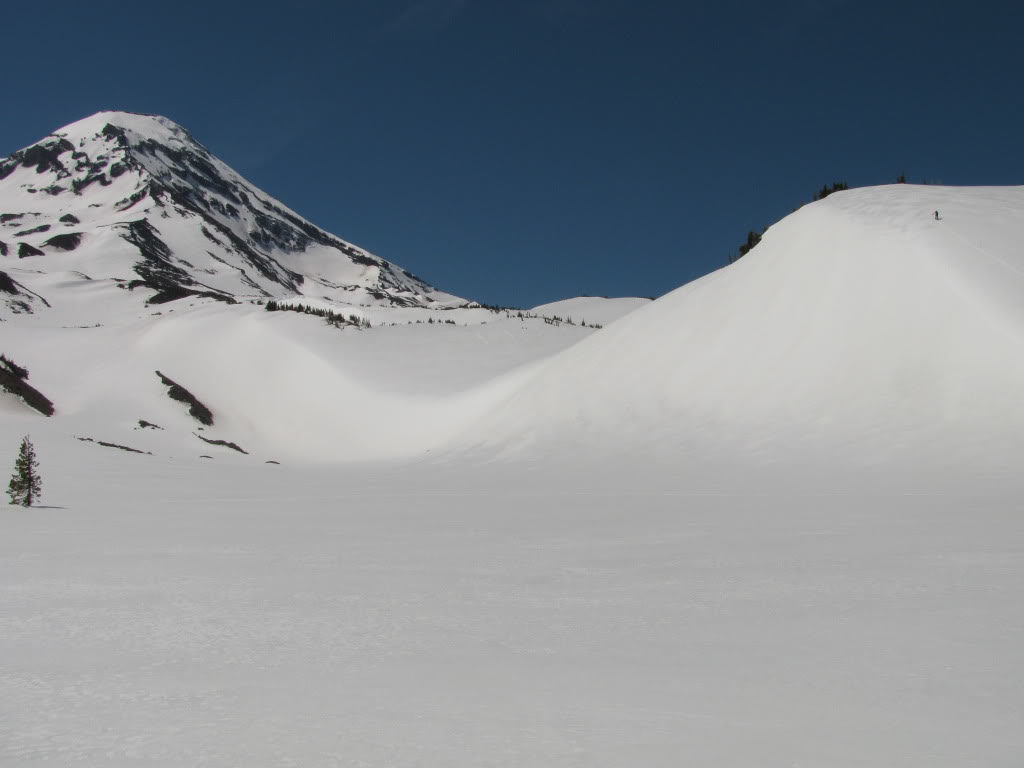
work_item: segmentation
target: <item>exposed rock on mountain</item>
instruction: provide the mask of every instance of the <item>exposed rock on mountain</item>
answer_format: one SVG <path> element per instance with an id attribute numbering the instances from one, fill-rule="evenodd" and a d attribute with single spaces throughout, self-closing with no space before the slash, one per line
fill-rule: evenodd
<path id="1" fill-rule="evenodd" d="M 55 273 L 73 270 L 85 277 L 113 278 L 153 291 L 148 300 L 157 304 L 192 295 L 230 300 L 240 296 L 285 298 L 297 295 L 356 304 L 414 307 L 459 304 L 461 299 L 439 292 L 407 271 L 313 225 L 249 183 L 213 155 L 180 126 L 163 117 L 117 112 L 102 112 L 65 127 L 0 162 L 0 255 L 33 260 L 32 269 Z"/>

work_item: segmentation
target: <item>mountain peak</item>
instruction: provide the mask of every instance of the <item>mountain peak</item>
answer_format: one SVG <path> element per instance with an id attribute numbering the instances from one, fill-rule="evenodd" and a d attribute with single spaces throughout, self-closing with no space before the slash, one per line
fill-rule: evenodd
<path id="1" fill-rule="evenodd" d="M 108 124 L 124 130 L 129 130 L 140 135 L 159 140 L 181 140 L 186 138 L 195 141 L 186 129 L 172 120 L 161 115 L 111 110 L 98 112 L 69 124 L 53 132 L 53 135 L 65 138 L 70 141 L 85 139 L 101 133 Z"/>
<path id="2" fill-rule="evenodd" d="M 39 142 L 0 161 L 0 255 L 9 253 L 44 271 L 70 269 L 83 275 L 119 279 L 134 287 L 144 286 L 157 292 L 149 301 L 166 301 L 192 294 L 232 300 L 239 296 L 285 298 L 301 295 L 347 304 L 383 304 L 414 306 L 462 302 L 456 297 L 439 292 L 409 272 L 323 230 L 255 187 L 198 143 L 186 129 L 164 116 L 105 110 L 58 129 Z M 75 251 L 71 262 L 63 253 Z"/>

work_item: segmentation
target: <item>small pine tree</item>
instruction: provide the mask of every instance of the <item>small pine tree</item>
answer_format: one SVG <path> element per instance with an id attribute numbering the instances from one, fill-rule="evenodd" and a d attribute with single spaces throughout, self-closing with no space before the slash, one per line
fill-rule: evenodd
<path id="1" fill-rule="evenodd" d="M 28 436 L 25 436 L 21 443 L 19 453 L 15 463 L 15 468 L 9 483 L 8 492 L 10 503 L 28 507 L 41 495 L 41 479 L 38 473 L 38 462 L 36 458 L 34 448 Z"/>

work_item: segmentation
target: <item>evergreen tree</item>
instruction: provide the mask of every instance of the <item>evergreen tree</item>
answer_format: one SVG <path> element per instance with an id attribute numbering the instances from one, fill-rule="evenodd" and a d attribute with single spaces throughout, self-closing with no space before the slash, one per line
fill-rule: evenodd
<path id="1" fill-rule="evenodd" d="M 738 251 L 738 255 L 729 259 L 730 265 L 744 256 L 760 242 L 763 232 L 749 231 L 745 243 L 739 246 Z"/>
<path id="2" fill-rule="evenodd" d="M 41 493 L 41 479 L 38 473 L 38 462 L 36 458 L 34 448 L 28 436 L 22 439 L 18 456 L 15 463 L 15 468 L 9 483 L 8 492 L 11 504 L 17 504 L 27 507 L 31 506 L 33 502 Z"/>
<path id="3" fill-rule="evenodd" d="M 838 181 L 840 182 L 834 182 L 831 186 L 825 185 L 816 193 L 814 199 L 817 200 L 821 200 L 835 192 L 840 191 L 848 190 L 849 186 L 844 182 Z"/>

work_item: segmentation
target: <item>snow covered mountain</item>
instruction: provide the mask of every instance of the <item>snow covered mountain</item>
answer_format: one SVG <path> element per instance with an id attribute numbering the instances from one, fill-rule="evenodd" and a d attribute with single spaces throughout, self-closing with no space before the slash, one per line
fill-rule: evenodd
<path id="1" fill-rule="evenodd" d="M 421 456 L 463 430 L 528 368 L 646 302 L 638 299 L 582 299 L 560 302 L 526 313 L 499 311 L 438 291 L 402 269 L 316 227 L 245 181 L 174 123 L 161 117 L 107 111 L 72 124 L 0 164 L 0 355 L 0 415 L 17 430 L 174 456 L 238 458 L 239 449 L 268 458 L 339 461 Z"/>
<path id="2" fill-rule="evenodd" d="M 501 401 L 468 439 L 525 453 L 551 452 L 554 444 L 617 455 L 641 445 L 667 456 L 718 444 L 777 460 L 802 445 L 802 456 L 820 456 L 824 444 L 867 461 L 884 462 L 896 455 L 927 455 L 946 462 L 969 456 L 985 461 L 1007 462 L 1024 443 L 1024 198 L 1024 187 L 953 187 L 893 185 L 840 192 L 805 206 L 768 229 L 761 243 L 743 260 L 675 290 L 545 363 L 506 400 Z"/>
<path id="3" fill-rule="evenodd" d="M 112 279 L 128 290 L 141 289 L 151 305 L 194 295 L 230 301 L 241 296 L 288 298 L 297 295 L 358 305 L 449 306 L 465 302 L 438 291 L 409 272 L 319 228 L 253 186 L 198 143 L 184 128 L 163 117 L 119 112 L 101 112 L 62 128 L 0 162 L 0 255 L 21 272 L 64 273 L 66 280 Z M 0 312 L 33 311 L 45 306 L 45 301 L 8 269 L 0 278 Z"/>
<path id="4" fill-rule="evenodd" d="M 776 458 L 792 453 L 844 456 L 883 462 L 896 455 L 926 453 L 943 462 L 958 456 L 1004 462 L 1024 433 L 1024 260 L 1024 189 L 895 185 L 839 192 L 799 210 L 770 228 L 747 258 L 654 300 L 576 298 L 522 313 L 491 310 L 437 291 L 392 264 L 318 229 L 244 181 L 173 123 L 161 117 L 102 112 L 59 131 L 0 164 L 0 353 L 32 374 L 6 388 L 33 387 L 54 409 L 53 430 L 171 454 L 201 450 L 196 434 L 275 457 L 334 462 L 480 453 L 522 457 L 634 453 L 666 457 L 722 451 Z M 266 312 L 269 297 L 279 306 L 354 319 L 363 331 L 294 312 Z M 211 413 L 212 424 L 196 423 L 174 387 L 189 393 Z M 8 392 L 0 403 L 10 419 L 41 419 Z M 141 421 L 166 428 L 139 431 Z"/>

